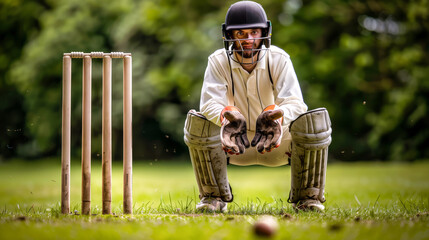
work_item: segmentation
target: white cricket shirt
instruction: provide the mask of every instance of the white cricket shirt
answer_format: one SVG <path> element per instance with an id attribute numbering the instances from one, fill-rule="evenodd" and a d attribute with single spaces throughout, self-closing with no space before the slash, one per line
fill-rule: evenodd
<path id="1" fill-rule="evenodd" d="M 289 124 L 301 114 L 307 112 L 307 107 L 304 102 L 298 80 L 289 55 L 281 49 L 275 46 L 271 46 L 268 50 L 266 55 L 259 61 L 251 73 L 249 73 L 237 62 L 228 59 L 225 49 L 219 49 L 209 56 L 202 89 L 200 103 L 200 112 L 209 120 L 220 126 L 220 116 L 222 109 L 228 106 L 237 106 L 246 119 L 248 130 L 255 131 L 256 120 L 265 107 L 274 104 L 280 107 L 284 113 L 283 130 L 285 131 Z M 273 84 L 271 83 L 268 71 L 268 63 L 270 64 L 270 68 Z"/>

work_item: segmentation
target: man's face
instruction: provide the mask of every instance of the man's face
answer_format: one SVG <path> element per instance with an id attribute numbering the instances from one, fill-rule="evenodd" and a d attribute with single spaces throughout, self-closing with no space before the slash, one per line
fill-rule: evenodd
<path id="1" fill-rule="evenodd" d="M 256 55 L 257 51 L 252 54 L 252 49 L 257 49 L 261 46 L 262 39 L 260 39 L 262 36 L 262 29 L 258 28 L 254 29 L 244 29 L 232 30 L 232 35 L 233 39 L 241 40 L 239 41 L 235 41 L 234 44 L 234 49 L 239 50 L 238 53 L 240 54 L 245 58 L 250 58 Z M 242 49 L 245 51 L 240 51 Z"/>

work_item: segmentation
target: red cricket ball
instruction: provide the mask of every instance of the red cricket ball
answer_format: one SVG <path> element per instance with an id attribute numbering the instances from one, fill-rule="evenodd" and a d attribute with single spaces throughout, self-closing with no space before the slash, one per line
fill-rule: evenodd
<path id="1" fill-rule="evenodd" d="M 259 236 L 270 237 L 271 237 L 276 234 L 276 233 L 278 229 L 278 225 L 277 221 L 274 217 L 270 216 L 262 216 L 254 223 L 253 228 L 255 234 Z"/>

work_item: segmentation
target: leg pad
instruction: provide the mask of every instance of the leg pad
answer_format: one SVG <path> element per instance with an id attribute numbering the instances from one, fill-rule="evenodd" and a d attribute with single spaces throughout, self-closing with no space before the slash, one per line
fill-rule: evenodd
<path id="1" fill-rule="evenodd" d="M 331 122 L 327 110 L 323 108 L 319 108 L 308 112 L 300 116 L 291 123 L 290 130 L 292 137 L 291 175 L 291 189 L 289 197 L 289 202 L 296 203 L 300 201 L 312 199 L 317 200 L 321 202 L 325 202 L 324 191 L 325 185 L 328 154 L 328 147 L 331 142 Z"/>
<path id="2" fill-rule="evenodd" d="M 194 110 L 188 111 L 188 113 L 184 129 L 184 139 L 189 149 L 190 156 L 200 193 L 200 200 L 204 197 L 216 197 L 221 199 L 225 202 L 231 202 L 233 198 L 227 175 L 227 161 L 225 152 L 222 149 L 220 137 L 220 127 L 209 121 L 202 115 Z"/>

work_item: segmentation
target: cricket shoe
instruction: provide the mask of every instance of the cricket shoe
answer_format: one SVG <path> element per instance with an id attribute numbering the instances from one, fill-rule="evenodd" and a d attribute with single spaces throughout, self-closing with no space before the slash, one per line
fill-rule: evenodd
<path id="1" fill-rule="evenodd" d="M 227 203 L 223 201 L 219 198 L 207 197 L 203 197 L 200 202 L 196 205 L 196 210 L 200 212 L 212 213 L 213 212 L 222 212 L 222 213 L 227 211 Z"/>
<path id="2" fill-rule="evenodd" d="M 323 204 L 318 200 L 311 199 L 307 199 L 305 200 L 301 200 L 301 201 L 297 203 L 293 203 L 293 207 L 297 210 L 308 211 L 314 211 L 323 212 L 325 208 Z"/>

